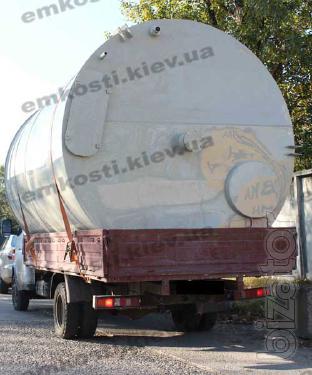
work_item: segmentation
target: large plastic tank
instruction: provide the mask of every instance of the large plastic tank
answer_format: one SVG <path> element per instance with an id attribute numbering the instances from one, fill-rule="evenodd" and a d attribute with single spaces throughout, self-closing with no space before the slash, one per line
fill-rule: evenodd
<path id="1" fill-rule="evenodd" d="M 65 231 L 55 187 L 55 180 L 63 197 L 73 229 L 111 228 L 116 229 L 239 227 L 270 224 L 280 211 L 288 192 L 293 170 L 293 138 L 292 125 L 286 105 L 277 85 L 265 67 L 250 50 L 230 36 L 210 26 L 186 20 L 160 20 L 123 28 L 92 54 L 69 87 L 71 91 L 55 106 L 49 106 L 33 115 L 21 128 L 12 143 L 6 162 L 6 186 L 8 199 L 17 218 L 22 222 L 19 200 L 20 195 L 30 232 Z"/>

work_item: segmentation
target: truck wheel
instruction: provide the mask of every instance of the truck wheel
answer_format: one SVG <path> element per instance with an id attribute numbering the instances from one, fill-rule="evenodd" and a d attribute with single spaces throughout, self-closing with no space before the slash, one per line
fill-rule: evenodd
<path id="1" fill-rule="evenodd" d="M 79 304 L 71 303 L 67 303 L 65 283 L 59 283 L 55 291 L 54 298 L 54 306 L 53 310 L 54 320 L 55 334 L 59 337 L 65 339 L 72 339 L 76 337 L 78 332 L 79 322 L 80 308 Z"/>
<path id="2" fill-rule="evenodd" d="M 79 323 L 78 334 L 77 334 L 79 338 L 84 338 L 84 339 L 93 337 L 96 331 L 98 322 L 97 312 L 93 309 L 91 303 L 82 303 L 80 307 L 80 319 Z"/>
<path id="3" fill-rule="evenodd" d="M 7 284 L 0 278 L 0 294 L 8 294 L 8 290 L 9 288 Z"/>
<path id="4" fill-rule="evenodd" d="M 200 331 L 207 331 L 213 328 L 215 324 L 217 317 L 217 313 L 211 313 L 199 314 L 196 309 L 195 305 L 190 306 L 186 306 L 172 311 L 172 317 L 175 324 L 177 330 L 185 332 Z"/>
<path id="5" fill-rule="evenodd" d="M 201 321 L 202 315 L 198 314 L 196 310 L 196 305 L 191 305 L 193 306 L 187 306 L 181 307 L 178 309 L 173 309 L 171 312 L 174 323 L 177 330 L 185 332 L 197 331 L 201 330 Z"/>
<path id="6" fill-rule="evenodd" d="M 16 311 L 25 311 L 27 310 L 29 305 L 30 297 L 27 291 L 23 291 L 18 289 L 17 281 L 15 276 L 13 276 L 12 291 L 12 300 L 13 306 Z"/>
<path id="7" fill-rule="evenodd" d="M 217 313 L 213 312 L 209 313 L 207 313 L 203 314 L 201 320 L 200 327 L 202 331 L 207 331 L 213 328 L 216 322 L 217 318 Z"/>

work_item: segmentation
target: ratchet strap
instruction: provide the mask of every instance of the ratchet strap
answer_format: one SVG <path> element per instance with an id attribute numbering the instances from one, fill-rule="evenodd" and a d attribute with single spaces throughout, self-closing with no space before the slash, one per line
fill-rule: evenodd
<path id="1" fill-rule="evenodd" d="M 66 233 L 67 233 L 68 241 L 65 254 L 64 257 L 64 261 L 66 258 L 69 254 L 71 262 L 72 261 L 74 261 L 80 266 L 78 258 L 78 254 L 75 241 L 72 233 L 70 223 L 66 211 L 63 199 L 56 181 L 55 180 L 55 184 L 59 202 L 60 209 Z"/>
<path id="2" fill-rule="evenodd" d="M 64 257 L 64 262 L 66 259 L 68 254 L 71 262 L 75 262 L 77 266 L 79 271 L 79 275 L 84 279 L 86 280 L 86 277 L 82 274 L 81 269 L 81 265 L 79 261 L 79 257 L 77 248 L 71 228 L 68 216 L 65 207 L 64 201 L 57 184 L 56 180 L 55 178 L 55 183 L 57 194 L 58 196 L 60 209 L 61 213 L 68 239 L 68 241 L 65 252 Z"/>
<path id="3" fill-rule="evenodd" d="M 61 212 L 63 220 L 66 233 L 68 238 L 68 242 L 66 247 L 66 251 L 64 257 L 64 261 L 67 257 L 68 254 L 72 263 L 74 261 L 80 266 L 78 258 L 78 254 L 76 244 L 74 240 L 74 237 L 71 229 L 70 224 L 67 213 L 65 207 L 64 201 L 59 188 L 56 181 L 55 182 L 56 190 L 59 202 Z"/>
<path id="4" fill-rule="evenodd" d="M 21 211 L 24 228 L 26 235 L 26 240 L 27 240 L 26 244 L 25 249 L 26 254 L 30 254 L 31 257 L 36 265 L 37 265 L 37 256 L 35 252 L 34 245 L 34 237 L 31 237 L 29 229 L 24 212 L 22 203 L 20 197 L 19 193 L 18 196 Z"/>
<path id="5" fill-rule="evenodd" d="M 52 153 L 52 145 L 51 143 L 50 151 L 51 149 L 50 155 L 51 167 L 54 179 L 54 183 L 56 188 L 56 192 L 58 196 L 59 204 L 60 209 L 65 229 L 68 238 L 68 242 L 66 248 L 64 256 L 64 262 L 69 254 L 70 262 L 75 262 L 79 271 L 79 275 L 86 280 L 86 277 L 82 274 L 81 269 L 81 264 L 80 266 L 78 251 L 71 228 L 70 222 L 65 208 L 65 203 L 60 191 L 55 175 Z M 50 140 L 52 143 L 53 136 L 52 137 L 53 129 L 53 121 L 55 117 L 56 111 L 59 105 L 57 104 L 54 109 L 52 117 L 50 132 Z M 60 99 L 58 103 L 61 101 Z"/>

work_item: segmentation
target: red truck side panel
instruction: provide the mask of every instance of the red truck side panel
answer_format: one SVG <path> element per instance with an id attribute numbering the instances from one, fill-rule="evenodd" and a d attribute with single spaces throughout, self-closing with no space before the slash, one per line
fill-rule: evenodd
<path id="1" fill-rule="evenodd" d="M 80 231 L 75 232 L 75 240 L 78 248 L 80 267 L 74 262 L 70 262 L 69 256 L 64 260 L 67 238 L 65 233 L 41 234 L 35 235 L 35 250 L 37 257 L 37 263 L 27 254 L 25 255 L 27 264 L 34 265 L 37 269 L 76 274 L 83 274 L 91 278 L 111 282 L 206 279 L 244 275 L 253 276 L 290 273 L 296 266 L 297 249 L 296 244 L 296 228 L 227 228 L 225 229 L 169 229 L 147 230 L 102 230 Z"/>

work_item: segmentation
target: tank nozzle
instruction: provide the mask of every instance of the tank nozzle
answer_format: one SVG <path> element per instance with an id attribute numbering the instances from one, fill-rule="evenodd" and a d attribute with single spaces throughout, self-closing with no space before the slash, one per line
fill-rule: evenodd
<path id="1" fill-rule="evenodd" d="M 155 26 L 157 27 L 152 27 L 150 30 L 150 35 L 155 36 L 159 36 L 160 32 L 160 30 L 161 30 L 159 26 Z"/>
<path id="2" fill-rule="evenodd" d="M 191 130 L 183 134 L 180 134 L 178 140 L 179 146 L 186 150 L 186 151 L 193 152 L 200 152 L 201 150 L 201 143 L 200 145 L 201 139 L 201 134 L 200 132 L 195 130 Z"/>

